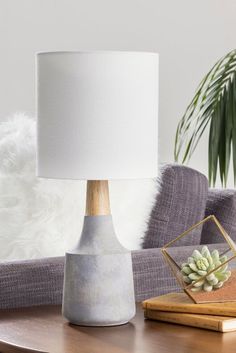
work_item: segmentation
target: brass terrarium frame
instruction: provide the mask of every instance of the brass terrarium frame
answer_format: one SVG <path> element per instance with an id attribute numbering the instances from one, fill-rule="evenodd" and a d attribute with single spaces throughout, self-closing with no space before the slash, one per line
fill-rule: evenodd
<path id="1" fill-rule="evenodd" d="M 217 219 L 214 215 L 211 215 L 194 225 L 177 237 L 165 245 L 161 250 L 164 257 L 171 270 L 178 282 L 181 287 L 186 293 L 195 303 L 200 303 L 196 299 L 196 293 L 192 292 L 191 294 L 191 288 L 197 283 L 216 271 L 221 267 L 228 263 L 234 259 L 236 259 L 236 245 L 221 225 Z M 191 231 L 207 222 L 208 221 L 213 221 L 220 232 L 225 241 L 229 247 L 227 250 L 220 254 L 221 257 L 230 251 L 234 254 L 224 262 L 212 270 L 207 273 L 206 275 L 202 276 L 197 280 L 187 285 L 183 280 L 181 275 L 181 268 L 176 262 L 170 254 L 169 254 L 167 249 L 169 248 L 178 241 L 182 238 L 188 235 Z M 217 300 L 217 302 L 223 302 L 226 300 Z M 236 292 L 235 294 L 235 299 L 229 301 L 236 301 Z M 202 303 L 210 301 L 199 301 Z M 213 301 L 215 300 L 210 300 Z"/>

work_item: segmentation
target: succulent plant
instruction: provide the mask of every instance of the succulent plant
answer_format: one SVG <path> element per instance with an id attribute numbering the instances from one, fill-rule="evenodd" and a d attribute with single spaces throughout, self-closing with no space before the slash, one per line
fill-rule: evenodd
<path id="1" fill-rule="evenodd" d="M 228 263 L 224 264 L 215 271 L 208 275 L 207 274 L 219 266 L 227 261 L 227 255 L 220 256 L 219 251 L 214 249 L 211 253 L 207 246 L 203 246 L 201 252 L 198 250 L 194 250 L 192 254 L 188 259 L 187 262 L 182 264 L 181 269 L 181 274 L 182 272 L 184 282 L 188 284 L 193 284 L 192 291 L 197 292 L 203 290 L 209 292 L 215 289 L 221 288 L 231 275 L 231 273 L 228 269 Z M 201 277 L 206 276 L 203 278 Z"/>

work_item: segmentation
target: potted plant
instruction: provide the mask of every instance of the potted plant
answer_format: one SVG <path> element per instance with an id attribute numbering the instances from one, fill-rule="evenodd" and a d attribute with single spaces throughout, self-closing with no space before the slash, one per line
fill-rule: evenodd
<path id="1" fill-rule="evenodd" d="M 174 152 L 175 160 L 184 163 L 190 159 L 194 152 L 207 126 L 210 125 L 209 133 L 208 162 L 208 167 L 209 181 L 211 185 L 215 185 L 217 174 L 219 170 L 222 185 L 226 186 L 231 156 L 232 154 L 233 162 L 234 181 L 236 185 L 236 48 L 219 60 L 202 80 L 192 100 L 188 106 L 184 114 L 177 127 Z"/>

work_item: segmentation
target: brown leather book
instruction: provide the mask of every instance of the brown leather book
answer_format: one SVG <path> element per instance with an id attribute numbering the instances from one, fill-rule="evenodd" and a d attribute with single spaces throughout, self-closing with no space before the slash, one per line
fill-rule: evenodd
<path id="1" fill-rule="evenodd" d="M 210 315 L 206 315 L 194 314 L 184 313 L 166 312 L 155 310 L 145 309 L 144 312 L 145 318 L 155 320 L 178 324 L 207 329 L 222 332 L 228 332 L 236 330 L 236 318 L 222 316 Z"/>
<path id="2" fill-rule="evenodd" d="M 192 302 L 192 300 L 184 293 L 171 293 L 146 300 L 142 302 L 143 309 L 147 309 L 163 311 L 188 313 L 205 314 L 221 316 L 229 316 L 236 317 L 236 302 L 211 303 L 196 304 Z"/>

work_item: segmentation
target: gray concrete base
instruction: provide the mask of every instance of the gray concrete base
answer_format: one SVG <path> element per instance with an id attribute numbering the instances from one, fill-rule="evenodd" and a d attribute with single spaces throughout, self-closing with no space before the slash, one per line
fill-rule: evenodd
<path id="1" fill-rule="evenodd" d="M 133 280 L 131 253 L 122 247 L 115 235 L 111 216 L 85 216 L 84 225 L 80 241 L 77 248 L 72 251 L 66 253 L 66 259 L 64 283 L 63 304 L 62 310 L 63 314 L 70 322 L 78 325 L 95 326 L 110 326 L 123 324 L 129 321 L 135 314 L 135 306 Z"/>

